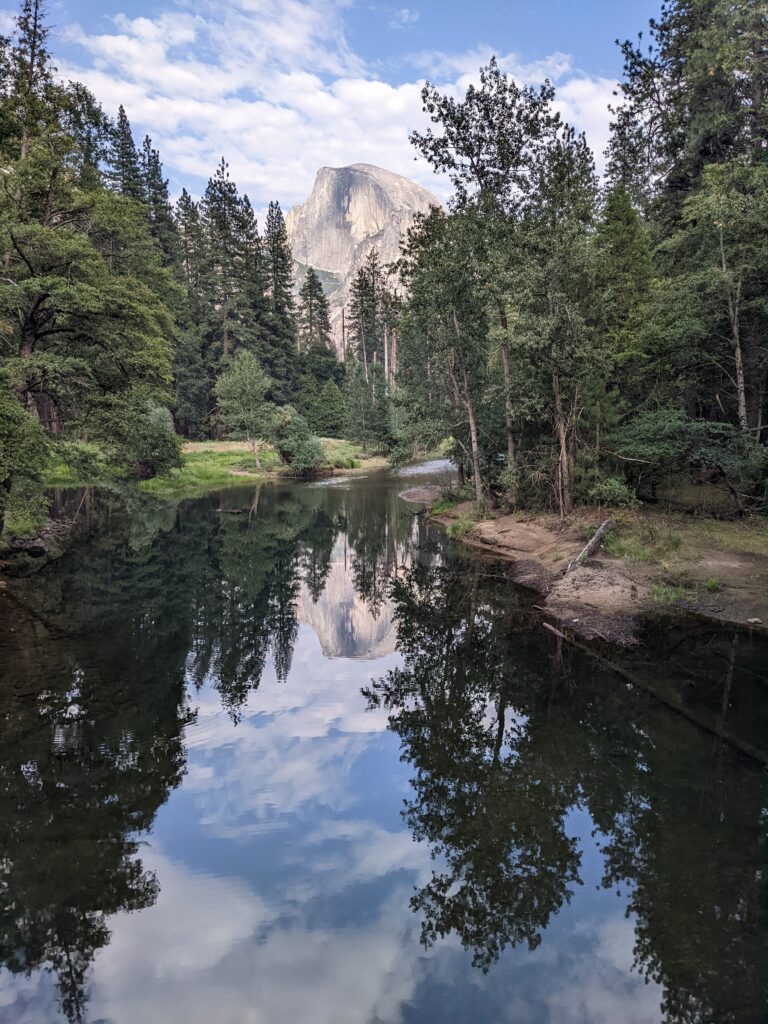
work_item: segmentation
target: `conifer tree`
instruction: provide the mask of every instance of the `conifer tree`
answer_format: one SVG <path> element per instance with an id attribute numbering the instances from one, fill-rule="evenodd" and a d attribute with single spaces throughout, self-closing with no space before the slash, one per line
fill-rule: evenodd
<path id="1" fill-rule="evenodd" d="M 272 399 L 278 402 L 288 402 L 295 392 L 297 384 L 295 303 L 293 293 L 293 258 L 281 209 L 277 202 L 270 202 L 266 219 L 264 243 L 270 316 L 270 332 L 262 341 L 261 362 L 273 382 Z"/>
<path id="2" fill-rule="evenodd" d="M 331 348 L 331 328 L 328 302 L 318 275 L 313 268 L 309 267 L 299 293 L 298 327 L 297 334 L 299 352 L 305 352 L 314 345 Z"/>
<path id="3" fill-rule="evenodd" d="M 146 135 L 140 155 L 140 166 L 144 196 L 147 207 L 151 234 L 156 240 L 163 254 L 163 261 L 166 266 L 176 265 L 179 257 L 177 232 L 169 196 L 167 180 L 163 176 L 163 171 L 159 153 L 153 146 L 150 137 Z"/>
<path id="4" fill-rule="evenodd" d="M 143 202 L 148 200 L 137 151 L 133 138 L 129 121 L 122 103 L 118 111 L 118 117 L 113 127 L 110 160 L 109 180 L 114 190 L 124 196 Z"/>
<path id="5" fill-rule="evenodd" d="M 308 417 L 309 422 L 314 433 L 321 437 L 341 438 L 345 436 L 347 425 L 347 407 L 342 392 L 334 380 L 330 379 L 319 390 Z"/>

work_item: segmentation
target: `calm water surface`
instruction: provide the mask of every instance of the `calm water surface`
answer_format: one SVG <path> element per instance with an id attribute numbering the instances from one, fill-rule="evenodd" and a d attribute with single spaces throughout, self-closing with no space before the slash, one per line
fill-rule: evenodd
<path id="1" fill-rule="evenodd" d="M 635 1024 L 763 1021 L 765 980 L 764 789 L 760 760 L 768 729 L 766 650 L 754 636 L 682 622 L 645 626 L 644 645 L 627 652 L 604 651 L 623 674 L 545 633 L 527 596 L 507 583 L 504 566 L 464 556 L 397 499 L 397 492 L 422 480 L 377 475 L 316 485 L 233 491 L 174 506 L 103 494 L 87 497 L 94 537 L 70 556 L 0 595 L 0 1022 L 14 1024 L 72 1021 L 106 1024 L 540 1024 Z M 649 685 L 704 723 L 702 728 L 649 694 Z"/>

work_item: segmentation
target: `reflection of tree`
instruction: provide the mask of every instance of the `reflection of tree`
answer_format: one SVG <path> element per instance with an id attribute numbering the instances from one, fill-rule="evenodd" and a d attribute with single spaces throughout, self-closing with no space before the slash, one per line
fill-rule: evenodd
<path id="1" fill-rule="evenodd" d="M 144 547 L 135 545 L 135 533 L 116 530 L 78 551 L 78 560 L 67 559 L 44 581 L 21 587 L 13 606 L 14 633 L 6 637 L 0 657 L 1 730 L 0 751 L 0 959 L 11 971 L 26 973 L 43 966 L 56 974 L 62 1012 L 70 1021 L 84 1021 L 88 969 L 96 951 L 109 942 L 108 915 L 146 907 L 155 901 L 159 884 L 137 857 L 139 834 L 150 827 L 157 809 L 180 780 L 184 769 L 183 728 L 191 718 L 184 699 L 183 671 L 190 635 L 175 615 L 178 596 L 190 592 L 190 578 L 199 564 L 184 557 L 194 555 L 193 537 L 186 552 L 178 550 L 179 536 L 171 532 L 148 532 Z M 167 614 L 159 614 L 160 593 L 167 592 Z"/>
<path id="2" fill-rule="evenodd" d="M 266 661 L 271 655 L 278 680 L 288 677 L 297 632 L 296 599 L 302 581 L 317 599 L 328 577 L 333 545 L 350 507 L 362 523 L 361 497 L 304 488 L 262 488 L 244 515 L 218 514 L 219 497 L 176 508 L 100 491 L 71 498 L 87 517 L 91 540 L 32 580 L 15 582 L 9 610 L 0 610 L 15 629 L 0 638 L 0 961 L 13 972 L 27 973 L 40 968 L 55 972 L 63 1014 L 71 1021 L 85 1020 L 89 968 L 96 952 L 110 942 L 109 916 L 153 904 L 162 881 L 145 869 L 139 856 L 140 839 L 184 772 L 183 729 L 191 719 L 184 688 L 185 676 L 198 685 L 209 679 L 235 720 L 249 694 L 258 687 Z"/>
<path id="3" fill-rule="evenodd" d="M 452 563 L 452 568 L 412 568 L 392 585 L 403 665 L 366 690 L 370 702 L 388 707 L 391 727 L 401 738 L 405 757 L 413 766 L 413 795 L 404 813 L 415 837 L 429 843 L 440 864 L 411 902 L 422 917 L 425 943 L 454 931 L 484 969 L 510 944 L 536 945 L 542 930 L 578 880 L 579 854 L 563 825 L 569 808 L 585 805 L 604 839 L 605 885 L 629 893 L 628 908 L 636 917 L 636 962 L 641 971 L 663 986 L 666 1018 L 680 1024 L 763 1020 L 765 910 L 763 885 L 765 803 L 760 769 L 713 737 L 575 651 L 562 651 L 555 668 L 524 612 L 514 607 L 514 595 L 475 566 Z M 656 683 L 662 678 L 686 700 L 695 699 L 689 677 L 695 675 L 701 700 L 740 723 L 751 708 L 751 729 L 765 732 L 766 691 L 755 677 L 765 650 L 737 651 L 729 635 L 678 636 L 667 626 L 625 657 L 634 672 Z M 674 680 L 666 672 L 671 660 L 680 667 Z"/>
<path id="4" fill-rule="evenodd" d="M 416 567 L 393 584 L 400 647 L 406 665 L 372 688 L 369 697 L 393 710 L 391 726 L 401 737 L 408 760 L 415 766 L 414 799 L 406 805 L 406 818 L 416 838 L 428 841 L 447 866 L 413 897 L 412 906 L 423 914 L 423 939 L 428 944 L 452 931 L 474 952 L 474 962 L 486 969 L 506 945 L 527 942 L 533 949 L 550 917 L 570 895 L 569 886 L 578 880 L 579 855 L 574 841 L 564 834 L 564 815 L 577 796 L 574 785 L 551 758 L 552 728 L 533 738 L 520 732 L 510 703 L 515 684 L 527 686 L 526 672 L 511 659 L 506 629 L 478 600 L 476 577 L 469 582 L 454 572 Z"/>

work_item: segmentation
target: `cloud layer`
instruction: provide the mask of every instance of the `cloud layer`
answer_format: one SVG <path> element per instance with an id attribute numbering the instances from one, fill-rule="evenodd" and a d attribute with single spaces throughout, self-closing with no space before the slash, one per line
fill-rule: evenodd
<path id="1" fill-rule="evenodd" d="M 401 58 L 397 68 L 380 69 L 365 62 L 348 44 L 343 26 L 349 0 L 205 0 L 165 7 L 146 17 L 116 16 L 106 32 L 93 33 L 76 24 L 62 30 L 71 59 L 59 62 L 62 74 L 86 82 L 111 114 L 123 103 L 137 135 L 149 132 L 160 150 L 175 192 L 184 185 L 198 192 L 223 154 L 228 161 L 234 178 L 259 208 L 276 197 L 286 208 L 308 196 L 317 168 L 366 161 L 408 175 L 446 199 L 449 187 L 422 160 L 415 160 L 407 132 L 424 124 L 419 91 L 428 77 L 446 91 L 460 93 L 496 49 L 490 42 L 455 54 L 424 52 Z M 586 132 L 599 160 L 607 137 L 607 105 L 615 83 L 577 70 L 566 54 L 557 53 L 523 65 L 514 53 L 499 55 L 503 67 L 524 81 L 537 82 L 548 75 L 558 86 L 558 104 L 567 119 Z M 392 8 L 390 30 L 403 30 L 419 16 L 415 8 Z"/>

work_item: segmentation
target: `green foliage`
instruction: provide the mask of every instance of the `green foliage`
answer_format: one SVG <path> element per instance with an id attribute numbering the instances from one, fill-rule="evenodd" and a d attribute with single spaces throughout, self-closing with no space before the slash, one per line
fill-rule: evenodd
<path id="1" fill-rule="evenodd" d="M 348 419 L 346 403 L 342 391 L 333 380 L 329 379 L 318 392 L 308 412 L 308 419 L 312 429 L 317 435 L 322 437 L 343 438 L 346 432 Z"/>
<path id="2" fill-rule="evenodd" d="M 382 365 L 369 366 L 367 378 L 363 364 L 353 360 L 348 365 L 343 395 L 347 412 L 347 437 L 369 451 L 386 451 L 391 443 L 390 407 Z"/>
<path id="3" fill-rule="evenodd" d="M 638 500 L 634 491 L 624 482 L 614 477 L 608 477 L 595 484 L 589 491 L 590 500 L 599 504 L 620 507 L 632 507 L 638 504 Z"/>
<path id="4" fill-rule="evenodd" d="M 305 475 L 319 468 L 324 460 L 324 451 L 319 439 L 312 434 L 306 420 L 289 405 L 276 410 L 273 416 L 270 438 L 284 464 L 296 475 Z"/>
<path id="5" fill-rule="evenodd" d="M 41 486 L 42 476 L 49 457 L 49 442 L 37 419 L 22 409 L 15 396 L 0 378 L 0 534 L 6 522 L 12 522 L 17 529 L 21 523 L 39 524 L 45 509 Z"/>
<path id="6" fill-rule="evenodd" d="M 89 421 L 93 437 L 98 440 L 110 463 L 134 479 L 146 479 L 167 473 L 181 465 L 181 442 L 174 430 L 171 414 L 165 407 L 158 405 L 151 397 L 139 393 L 124 397 L 115 396 L 101 404 L 94 412 Z"/>
<path id="7" fill-rule="evenodd" d="M 313 268 L 309 266 L 299 293 L 299 305 L 297 321 L 297 336 L 300 353 L 316 345 L 331 350 L 331 328 L 328 304 L 320 279 Z"/>
<path id="8" fill-rule="evenodd" d="M 455 502 L 452 498 L 442 497 L 432 505 L 430 511 L 434 515 L 441 515 L 449 511 L 453 508 Z"/>
<path id="9" fill-rule="evenodd" d="M 225 364 L 224 369 L 216 383 L 215 391 L 218 401 L 219 418 L 224 428 L 231 435 L 245 437 L 252 449 L 258 467 L 259 444 L 271 435 L 274 407 L 265 399 L 271 383 L 255 356 L 247 350 L 241 349 Z"/>
<path id="10" fill-rule="evenodd" d="M 678 409 L 660 409 L 653 412 L 639 414 L 616 434 L 615 451 L 622 458 L 636 460 L 641 469 L 635 474 L 657 482 L 663 474 L 687 474 L 694 470 L 715 472 L 721 476 L 726 485 L 739 497 L 765 478 L 766 463 L 766 450 L 731 424 L 689 419 Z"/>
<path id="11" fill-rule="evenodd" d="M 689 607 L 696 603 L 696 591 L 683 585 L 659 583 L 652 583 L 651 588 L 651 597 L 655 604 L 665 608 L 676 607 Z"/>
<path id="12" fill-rule="evenodd" d="M 466 513 L 463 513 L 450 522 L 446 528 L 447 535 L 453 539 L 462 540 L 472 531 L 476 524 L 476 520 Z"/>

